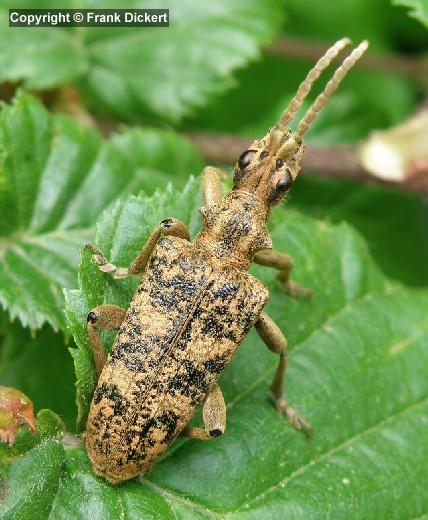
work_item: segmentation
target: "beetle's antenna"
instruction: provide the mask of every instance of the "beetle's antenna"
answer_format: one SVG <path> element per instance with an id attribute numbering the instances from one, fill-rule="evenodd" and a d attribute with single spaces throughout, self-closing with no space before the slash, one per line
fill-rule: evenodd
<path id="1" fill-rule="evenodd" d="M 320 111 L 326 104 L 329 99 L 336 90 L 348 72 L 361 57 L 368 48 L 368 43 L 365 39 L 359 46 L 355 48 L 352 52 L 343 62 L 341 66 L 337 68 L 333 76 L 327 84 L 324 90 L 316 99 L 298 125 L 297 133 L 300 137 L 306 132 Z"/>
<path id="2" fill-rule="evenodd" d="M 306 78 L 300 85 L 296 94 L 287 107 L 278 123 L 285 126 L 290 122 L 311 90 L 312 86 L 322 73 L 345 47 L 352 43 L 349 38 L 342 38 L 326 51 L 326 53 L 321 57 L 313 68 L 309 72 Z"/>

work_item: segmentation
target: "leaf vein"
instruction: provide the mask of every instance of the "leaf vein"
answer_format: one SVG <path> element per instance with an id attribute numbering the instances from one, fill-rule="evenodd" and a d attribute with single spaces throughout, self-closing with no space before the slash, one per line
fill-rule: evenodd
<path id="1" fill-rule="evenodd" d="M 174 501 L 178 502 L 195 511 L 195 512 L 204 514 L 208 516 L 213 519 L 223 519 L 224 515 L 210 509 L 203 505 L 190 500 L 162 487 L 150 481 L 139 478 L 140 482 L 147 487 L 168 501 L 174 502 Z"/>
<path id="2" fill-rule="evenodd" d="M 269 494 L 273 492 L 280 487 L 283 488 L 292 480 L 306 471 L 318 463 L 351 444 L 356 440 L 381 428 L 385 425 L 395 420 L 413 409 L 428 403 L 428 396 L 424 396 L 422 399 L 409 404 L 394 414 L 384 417 L 379 421 L 373 425 L 358 432 L 343 442 L 333 447 L 294 471 L 263 492 L 257 495 L 234 511 L 228 513 L 235 513 L 248 508 L 256 502 L 264 498 Z"/>

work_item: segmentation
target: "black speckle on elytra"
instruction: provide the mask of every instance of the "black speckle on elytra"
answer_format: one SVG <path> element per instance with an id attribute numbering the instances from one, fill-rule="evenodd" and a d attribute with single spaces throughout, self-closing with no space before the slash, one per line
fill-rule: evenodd
<path id="1" fill-rule="evenodd" d="M 205 369 L 210 372 L 214 374 L 220 374 L 227 364 L 228 360 L 226 356 L 218 355 L 213 358 L 206 361 L 204 364 Z"/>
<path id="2" fill-rule="evenodd" d="M 157 369 L 161 364 L 162 363 L 162 359 L 160 358 L 152 358 L 154 359 L 150 359 L 147 364 L 148 364 L 149 368 L 153 369 Z"/>
<path id="3" fill-rule="evenodd" d="M 216 318 L 211 312 L 210 314 L 203 319 L 202 324 L 202 334 L 210 336 L 220 340 L 224 335 L 224 328 L 223 323 Z"/>
<path id="4" fill-rule="evenodd" d="M 104 411 L 101 407 L 97 412 L 95 416 L 92 420 L 93 427 L 96 429 L 101 429 L 105 423 L 105 418 Z"/>
<path id="5" fill-rule="evenodd" d="M 156 423 L 162 427 L 162 429 L 166 430 L 167 435 L 165 440 L 168 444 L 172 439 L 177 429 L 178 417 L 173 411 L 167 410 L 161 415 L 156 418 Z"/>
<path id="6" fill-rule="evenodd" d="M 184 361 L 185 373 L 178 374 L 169 381 L 168 386 L 169 392 L 174 395 L 177 392 L 188 397 L 194 398 L 196 393 L 206 393 L 208 389 L 208 385 L 205 376 L 205 372 L 197 369 L 191 361 Z"/>
<path id="7" fill-rule="evenodd" d="M 97 387 L 93 397 L 93 400 L 95 404 L 99 404 L 102 399 L 104 396 L 105 389 L 106 385 L 104 383 L 104 385 Z M 102 411 L 97 412 L 100 414 L 101 412 Z"/>
<path id="8" fill-rule="evenodd" d="M 165 236 L 161 236 L 158 241 L 157 244 L 162 251 L 163 253 L 172 249 L 174 249 L 175 244 L 174 243 L 169 237 Z"/>
<path id="9" fill-rule="evenodd" d="M 129 370 L 134 373 L 139 373 L 144 372 L 144 371 L 146 364 L 141 358 L 135 356 L 123 359 L 122 360 L 122 361 L 125 367 Z"/>
<path id="10" fill-rule="evenodd" d="M 177 343 L 177 348 L 183 351 L 188 347 L 191 340 L 193 324 L 198 320 L 202 313 L 202 308 L 195 308 L 192 314 L 188 320 L 185 326 Z"/>
<path id="11" fill-rule="evenodd" d="M 104 441 L 109 440 L 104 438 L 103 439 L 99 439 L 95 440 L 95 447 L 99 453 L 105 456 L 111 455 L 111 447 L 110 443 Z"/>
<path id="12" fill-rule="evenodd" d="M 126 462 L 140 462 L 144 457 L 147 447 L 153 447 L 158 442 L 154 440 L 153 441 L 151 432 L 153 429 L 160 430 L 165 432 L 165 437 L 162 443 L 165 444 L 169 444 L 175 436 L 179 417 L 172 410 L 167 410 L 158 416 L 152 417 L 147 420 L 142 428 L 138 431 L 130 431 L 125 437 L 125 441 L 130 446 L 137 437 L 138 441 L 138 449 L 129 449 L 126 454 Z"/>
<path id="13" fill-rule="evenodd" d="M 175 275 L 170 279 L 166 279 L 165 276 L 166 268 L 158 269 L 154 267 L 149 273 L 153 276 L 154 282 L 149 291 L 150 296 L 158 305 L 167 310 L 171 311 L 176 309 L 182 301 L 188 301 L 193 298 L 201 284 L 201 282 L 191 277 L 188 278 L 182 275 Z"/>
<path id="14" fill-rule="evenodd" d="M 246 306 L 246 302 L 243 300 L 242 300 L 237 303 L 237 309 L 240 314 L 244 309 L 245 311 Z"/>
<path id="15" fill-rule="evenodd" d="M 149 350 L 150 346 L 148 342 L 142 341 L 140 336 L 138 341 L 119 341 L 112 349 L 110 353 L 110 357 L 114 359 L 121 360 L 126 357 L 130 355 L 136 354 L 140 356 L 145 356 Z"/>
<path id="16" fill-rule="evenodd" d="M 130 405 L 129 401 L 125 398 L 119 390 L 116 385 L 111 385 L 104 383 L 99 387 L 98 387 L 94 395 L 94 403 L 98 405 L 103 398 L 111 402 L 113 406 L 113 411 L 114 415 L 123 416 L 126 410 L 129 409 Z"/>
<path id="17" fill-rule="evenodd" d="M 102 439 L 105 440 L 109 440 L 111 436 L 109 430 L 106 429 L 103 433 L 102 435 Z"/>
<path id="18" fill-rule="evenodd" d="M 141 448 L 137 451 L 136 449 L 129 449 L 126 453 L 125 461 L 123 461 L 121 465 L 122 465 L 130 463 L 137 463 L 142 460 L 144 456 L 144 452 Z"/>
<path id="19" fill-rule="evenodd" d="M 229 306 L 225 305 L 220 305 L 213 308 L 213 312 L 217 315 L 215 316 L 220 316 L 224 317 L 230 314 L 230 310 Z"/>
<path id="20" fill-rule="evenodd" d="M 236 293 L 238 291 L 239 287 L 238 285 L 231 283 L 229 283 L 222 286 L 214 292 L 213 297 L 217 299 L 221 299 L 223 302 L 228 301 L 230 301 Z"/>
<path id="21" fill-rule="evenodd" d="M 217 340 L 228 339 L 234 342 L 238 341 L 237 340 L 232 328 L 228 325 L 234 321 L 223 319 L 221 313 L 217 313 L 215 307 L 202 321 L 202 334 L 215 338 Z"/>
<path id="22" fill-rule="evenodd" d="M 131 323 L 129 328 L 127 328 L 127 333 L 131 339 L 133 339 L 137 341 L 142 337 L 143 331 L 141 326 L 137 323 Z"/>
<path id="23" fill-rule="evenodd" d="M 184 257 L 179 259 L 179 265 L 182 270 L 186 273 L 191 273 L 191 274 L 196 272 L 195 267 L 192 263 L 188 257 Z"/>
<path id="24" fill-rule="evenodd" d="M 153 300 L 160 306 L 165 309 L 170 311 L 174 309 L 178 306 L 179 300 L 176 294 L 171 292 L 160 289 L 155 289 L 150 291 L 150 295 Z"/>
<path id="25" fill-rule="evenodd" d="M 181 293 L 189 297 L 193 297 L 199 285 L 198 282 L 194 281 L 193 279 L 189 279 L 179 275 L 173 277 L 169 283 L 169 286 L 173 287 Z"/>

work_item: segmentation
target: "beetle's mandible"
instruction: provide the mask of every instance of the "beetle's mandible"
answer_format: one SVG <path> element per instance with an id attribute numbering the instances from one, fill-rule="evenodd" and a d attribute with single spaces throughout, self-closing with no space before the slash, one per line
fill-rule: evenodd
<path id="1" fill-rule="evenodd" d="M 111 482 L 117 483 L 146 472 L 179 434 L 202 440 L 212 439 L 225 433 L 226 408 L 218 382 L 219 376 L 253 325 L 268 348 L 279 356 L 279 364 L 270 389 L 278 409 L 294 427 L 310 434 L 311 426 L 284 400 L 283 389 L 287 360 L 287 342 L 281 331 L 263 310 L 268 298 L 268 288 L 246 272 L 252 262 L 277 269 L 279 280 L 285 291 L 294 296 L 305 296 L 311 293 L 289 279 L 293 263 L 288 255 L 272 251 L 271 239 L 266 227 L 271 207 L 283 201 L 299 171 L 304 148 L 302 136 L 350 69 L 366 50 L 368 44 L 364 41 L 346 58 L 299 123 L 295 132 L 288 129 L 289 124 L 320 74 L 350 41 L 344 38 L 331 47 L 310 72 L 278 122 L 262 139 L 254 141 L 250 148 L 241 154 L 233 172 L 233 189 L 221 198 L 221 171 L 209 166 L 202 174 L 202 186 L 205 204 L 201 209 L 203 227 L 192 243 L 186 225 L 174 219 L 165 219 L 152 234 L 134 262 L 127 268 L 116 268 L 94 246 L 88 245 L 100 270 L 117 278 L 142 274 L 142 280 L 127 310 L 107 304 L 95 308 L 87 315 L 87 328 L 93 352 L 98 382 L 89 413 L 85 443 L 94 471 Z M 109 354 L 105 359 L 99 332 L 101 328 L 119 331 Z M 203 405 L 204 427 L 187 427 L 199 405 Z"/>

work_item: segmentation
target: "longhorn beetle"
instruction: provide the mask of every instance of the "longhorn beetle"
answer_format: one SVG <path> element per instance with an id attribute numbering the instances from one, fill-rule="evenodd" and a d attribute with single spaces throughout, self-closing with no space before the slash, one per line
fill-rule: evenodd
<path id="1" fill-rule="evenodd" d="M 287 127 L 321 73 L 351 41 L 345 37 L 331 47 L 308 74 L 278 122 L 262 139 L 254 141 L 250 148 L 242 153 L 233 171 L 233 189 L 221 198 L 221 171 L 212 167 L 205 168 L 202 175 L 202 188 L 205 204 L 200 210 L 203 220 L 202 229 L 192 243 L 186 224 L 171 218 L 162 221 L 128 269 L 115 267 L 94 245 L 87 245 L 101 271 L 119 278 L 142 274 L 142 279 L 127 311 L 110 304 L 99 305 L 87 314 L 87 329 L 93 353 L 98 382 L 88 417 L 85 443 L 94 471 L 114 484 L 146 472 L 179 434 L 206 441 L 224 434 L 226 423 L 226 406 L 217 380 L 253 324 L 269 350 L 279 355 L 279 364 L 270 388 L 277 408 L 295 428 L 311 434 L 311 427 L 284 398 L 283 390 L 287 361 L 287 340 L 263 309 L 269 297 L 267 287 L 246 272 L 252 262 L 277 269 L 277 276 L 285 291 L 294 296 L 308 296 L 310 292 L 289 280 L 293 262 L 288 255 L 273 251 L 271 239 L 266 227 L 271 208 L 283 200 L 299 172 L 304 148 L 302 137 L 347 73 L 368 48 L 365 40 L 346 58 L 301 120 L 294 133 Z M 119 331 L 106 360 L 100 337 L 101 328 Z M 187 427 L 188 422 L 202 403 L 204 427 Z"/>

